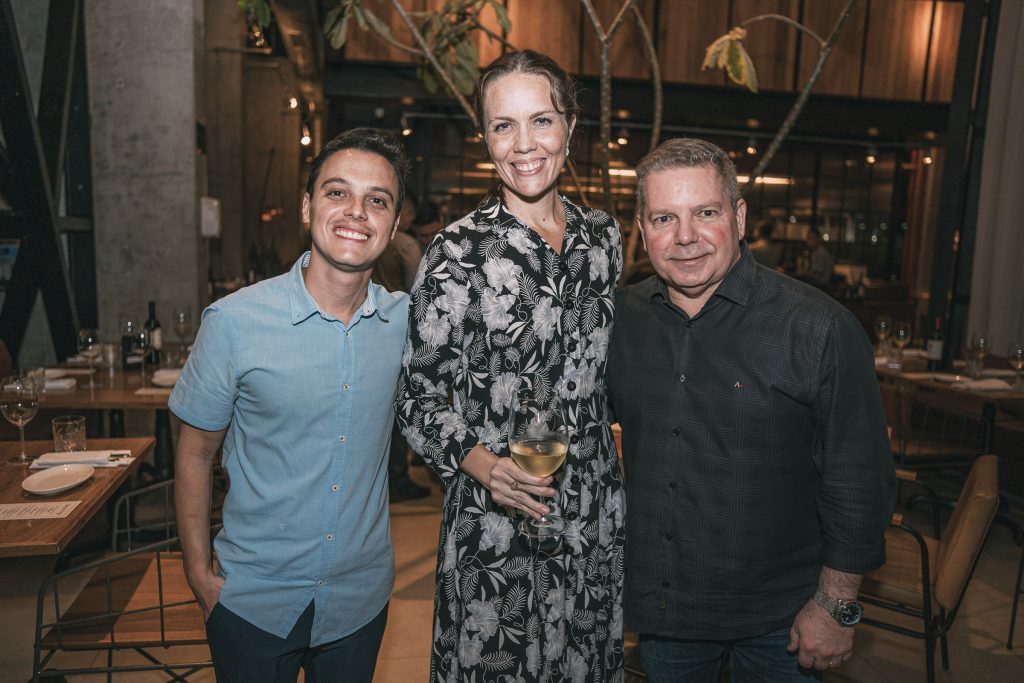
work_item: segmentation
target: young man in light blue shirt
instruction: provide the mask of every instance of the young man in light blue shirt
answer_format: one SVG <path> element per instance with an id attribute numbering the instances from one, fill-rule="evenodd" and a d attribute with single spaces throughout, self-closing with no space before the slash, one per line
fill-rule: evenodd
<path id="1" fill-rule="evenodd" d="M 302 667 L 307 681 L 371 681 L 385 623 L 394 574 L 387 496 L 387 455 L 393 415 L 393 401 L 407 329 L 408 297 L 370 282 L 371 266 L 395 234 L 409 162 L 399 141 L 373 129 L 353 129 L 329 142 L 314 161 L 301 210 L 312 234 L 312 248 L 286 274 L 243 289 L 205 309 L 195 347 L 169 400 L 169 408 L 183 421 L 176 456 L 176 512 L 188 580 L 206 618 L 208 639 L 218 681 L 293 683 Z M 223 529 L 215 540 L 217 567 L 213 570 L 209 543 L 211 468 L 223 444 L 222 464 L 231 481 L 223 509 Z"/>

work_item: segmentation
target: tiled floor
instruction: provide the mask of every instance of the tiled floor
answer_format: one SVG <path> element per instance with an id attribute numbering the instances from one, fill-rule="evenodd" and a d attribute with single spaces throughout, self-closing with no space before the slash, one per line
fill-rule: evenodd
<path id="1" fill-rule="evenodd" d="M 375 680 L 381 683 L 405 683 L 426 680 L 428 674 L 435 557 L 441 495 L 437 483 L 431 483 L 435 493 L 431 498 L 392 505 L 392 524 L 396 550 L 397 578 Z M 1012 585 L 1020 551 L 1006 528 L 995 527 L 950 637 L 951 670 L 939 672 L 938 680 L 944 683 L 1024 681 L 1024 623 L 1018 628 L 1016 651 L 1005 648 L 1012 593 Z M 39 583 L 52 569 L 52 562 L 45 560 L 7 560 L 0 560 L 0 683 L 23 683 L 31 678 L 32 628 L 35 618 L 35 596 Z M 902 683 L 924 681 L 923 643 L 868 627 L 858 628 L 856 654 L 850 662 L 826 676 L 826 683 L 866 682 Z M 165 680 L 154 674 L 131 674 L 117 680 L 146 682 Z M 204 648 L 192 648 L 177 655 L 192 661 L 208 656 Z M 100 655 L 63 656 L 61 663 L 99 661 Z M 208 670 L 189 679 L 202 682 L 214 681 Z M 427 474 L 421 469 L 413 469 L 413 475 L 425 484 Z M 1020 618 L 1024 621 L 1024 606 L 1020 607 Z"/>

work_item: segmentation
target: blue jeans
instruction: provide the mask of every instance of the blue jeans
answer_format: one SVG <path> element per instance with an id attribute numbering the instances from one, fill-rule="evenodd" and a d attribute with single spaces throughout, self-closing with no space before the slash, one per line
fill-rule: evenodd
<path id="1" fill-rule="evenodd" d="M 731 663 L 733 683 L 807 683 L 820 679 L 818 672 L 799 668 L 796 655 L 786 652 L 790 629 L 786 627 L 760 636 L 733 641 L 684 640 L 641 634 L 639 645 L 640 658 L 647 678 L 652 683 L 719 683 L 724 656 L 728 654 Z"/>
<path id="2" fill-rule="evenodd" d="M 218 683 L 295 683 L 300 668 L 304 671 L 306 683 L 371 683 L 377 656 L 387 620 L 387 606 L 368 624 L 346 637 L 315 647 L 309 645 L 315 605 L 311 602 L 286 638 L 279 638 L 258 628 L 217 603 L 206 622 L 208 641 Z"/>

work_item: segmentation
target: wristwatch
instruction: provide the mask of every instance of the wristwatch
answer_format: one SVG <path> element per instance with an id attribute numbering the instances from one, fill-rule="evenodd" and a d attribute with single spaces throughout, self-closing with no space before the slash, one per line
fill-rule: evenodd
<path id="1" fill-rule="evenodd" d="M 863 608 L 860 602 L 853 600 L 843 600 L 832 596 L 818 589 L 813 596 L 814 601 L 821 606 L 842 626 L 848 627 L 857 624 L 861 619 L 863 615 Z"/>

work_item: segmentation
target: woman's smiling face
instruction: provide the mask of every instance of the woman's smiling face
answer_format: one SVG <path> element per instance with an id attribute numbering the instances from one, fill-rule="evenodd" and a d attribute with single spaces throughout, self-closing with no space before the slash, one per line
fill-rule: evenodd
<path id="1" fill-rule="evenodd" d="M 485 139 L 490 157 L 507 191 L 514 193 L 519 199 L 529 202 L 555 191 L 557 180 L 566 158 L 568 141 L 575 121 L 568 123 L 553 101 L 551 84 L 544 76 L 526 73 L 504 75 L 489 84 L 484 95 Z"/>

